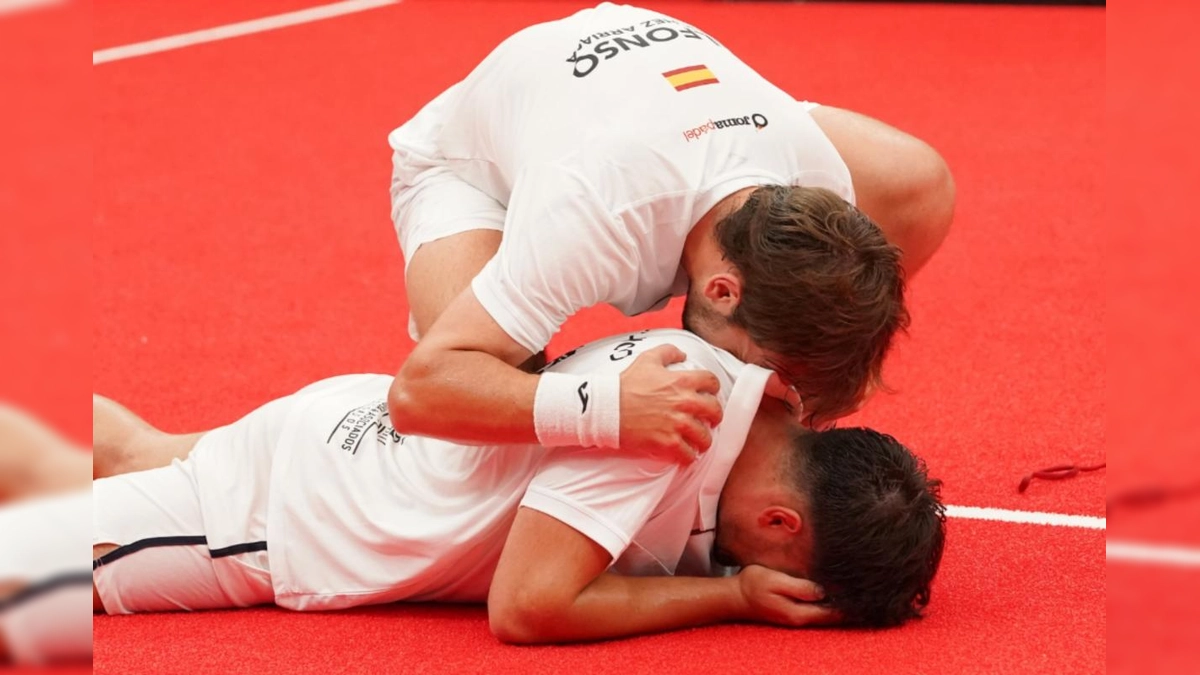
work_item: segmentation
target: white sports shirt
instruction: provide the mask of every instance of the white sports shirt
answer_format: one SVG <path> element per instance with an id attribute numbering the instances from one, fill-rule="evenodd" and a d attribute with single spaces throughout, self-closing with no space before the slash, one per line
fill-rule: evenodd
<path id="1" fill-rule="evenodd" d="M 679 264 L 685 238 L 698 219 L 723 198 L 745 187 L 768 184 L 826 187 L 853 203 L 854 196 L 848 167 L 800 102 L 768 82 L 702 30 L 653 11 L 606 3 L 563 19 L 526 28 L 503 42 L 474 71 L 428 106 L 438 120 L 399 127 L 388 138 L 396 153 L 439 154 L 437 161 L 508 208 L 500 251 L 471 284 L 481 304 L 512 338 L 534 353 L 542 349 L 565 320 L 580 309 L 604 302 L 630 315 L 658 308 L 687 289 Z"/>
<path id="2" fill-rule="evenodd" d="M 743 362 L 681 330 L 657 330 L 629 334 L 592 343 L 551 364 L 554 372 L 587 373 L 620 372 L 648 347 L 671 343 L 688 353 L 684 368 L 707 368 L 720 378 L 725 421 L 714 431 L 712 448 L 688 466 L 640 454 L 573 448 L 546 450 L 537 446 L 473 447 L 397 433 L 387 419 L 386 398 L 391 376 L 353 375 L 324 380 L 297 393 L 284 421 L 272 467 L 267 515 L 268 551 L 277 604 L 297 610 L 333 609 L 402 600 L 485 601 L 498 560 L 519 506 L 535 509 L 564 522 L 604 547 L 614 558 L 613 570 L 633 575 L 708 574 L 718 498 L 757 411 L 769 371 Z"/>

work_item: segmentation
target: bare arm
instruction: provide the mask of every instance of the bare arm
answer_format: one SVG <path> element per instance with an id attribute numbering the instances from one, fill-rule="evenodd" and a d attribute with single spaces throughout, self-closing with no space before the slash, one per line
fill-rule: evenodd
<path id="1" fill-rule="evenodd" d="M 392 423 L 399 432 L 479 443 L 537 443 L 533 420 L 533 407 L 538 378 L 516 367 L 532 355 L 508 335 L 485 310 L 468 287 L 455 299 L 418 344 L 400 370 L 389 392 L 389 410 Z"/>
<path id="2" fill-rule="evenodd" d="M 947 164 L 937 152 L 923 141 L 879 121 L 857 113 L 828 106 L 821 106 L 811 111 L 811 115 L 834 145 L 850 171 L 859 207 L 880 226 L 888 240 L 902 249 L 904 267 L 910 278 L 931 258 L 947 235 L 952 222 L 955 204 L 955 184 Z"/>
<path id="3" fill-rule="evenodd" d="M 713 578 L 681 577 L 625 577 L 605 572 L 612 558 L 607 551 L 578 531 L 543 513 L 522 507 L 516 518 L 491 587 L 488 604 L 491 629 L 503 641 L 511 643 L 538 643 L 594 640 L 665 631 L 728 621 L 763 621 L 794 627 L 833 619 L 831 613 L 822 607 L 800 601 L 819 599 L 819 591 L 809 582 L 754 566 L 735 577 Z"/>
<path id="4" fill-rule="evenodd" d="M 534 404 L 539 378 L 515 367 L 532 355 L 501 328 L 468 288 L 446 309 L 401 368 L 389 392 L 389 410 L 392 423 L 399 432 L 474 443 L 513 444 L 538 442 L 534 421 Z M 654 452 L 680 452 L 690 454 L 707 449 L 712 440 L 708 428 L 720 424 L 721 408 L 715 397 L 720 382 L 708 371 L 669 371 L 666 365 L 686 359 L 684 352 L 669 346 L 648 350 L 620 375 L 620 441 L 623 446 Z"/>

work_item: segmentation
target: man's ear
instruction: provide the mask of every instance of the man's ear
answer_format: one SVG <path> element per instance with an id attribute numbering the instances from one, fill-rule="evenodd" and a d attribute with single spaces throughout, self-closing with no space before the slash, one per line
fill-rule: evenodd
<path id="1" fill-rule="evenodd" d="M 723 316 L 729 318 L 740 302 L 742 291 L 742 285 L 740 277 L 732 272 L 722 272 L 709 277 L 706 281 L 703 288 L 703 294 L 713 308 Z"/>
<path id="2" fill-rule="evenodd" d="M 764 509 L 757 518 L 759 526 L 771 532 L 789 536 L 799 535 L 803 527 L 803 518 L 795 509 L 779 506 L 772 506 Z"/>

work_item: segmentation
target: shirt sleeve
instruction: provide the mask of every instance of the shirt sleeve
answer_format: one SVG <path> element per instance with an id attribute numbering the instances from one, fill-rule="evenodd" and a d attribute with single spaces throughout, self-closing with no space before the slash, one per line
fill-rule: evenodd
<path id="1" fill-rule="evenodd" d="M 541 351 L 566 320 L 577 311 L 604 302 L 616 302 L 621 294 L 636 289 L 639 259 L 621 220 L 604 208 L 594 189 L 581 175 L 558 167 L 545 166 L 528 169 L 517 178 L 508 207 L 504 234 L 498 252 L 472 281 L 472 290 L 483 307 L 509 336 L 531 352 Z"/>
<path id="2" fill-rule="evenodd" d="M 603 547 L 617 560 L 649 519 L 666 494 L 679 470 L 675 464 L 649 457 L 605 456 L 592 451 L 580 450 L 557 450 L 547 456 L 521 502 L 521 506 L 534 509 L 563 522 Z"/>
<path id="3" fill-rule="evenodd" d="M 695 500 L 703 488 L 694 481 L 706 475 L 714 461 L 730 465 L 739 452 L 747 430 L 757 408 L 758 397 L 729 409 L 722 424 L 713 430 L 713 447 L 696 461 L 686 465 L 638 452 L 613 454 L 575 448 L 558 448 L 545 455 L 520 505 L 537 510 L 568 525 L 606 549 L 616 562 L 634 539 L 665 506 L 683 499 Z M 672 344 L 688 353 L 688 360 L 669 366 L 673 370 L 707 370 L 718 376 L 721 386 L 718 396 L 724 406 L 737 389 L 734 375 L 743 371 L 746 365 L 686 331 L 669 329 L 652 331 L 634 341 L 624 341 L 624 335 L 597 341 L 550 367 L 557 372 L 617 372 L 624 369 L 639 353 L 662 344 Z M 737 448 L 729 448 L 724 460 L 716 450 L 727 446 L 726 431 L 733 427 Z M 682 525 L 685 533 L 693 526 L 694 507 Z M 729 467 L 724 465 L 721 480 L 712 499 L 716 499 Z"/>

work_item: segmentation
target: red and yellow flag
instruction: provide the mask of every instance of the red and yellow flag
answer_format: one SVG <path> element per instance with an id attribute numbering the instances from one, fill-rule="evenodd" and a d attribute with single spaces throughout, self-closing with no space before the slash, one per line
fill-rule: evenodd
<path id="1" fill-rule="evenodd" d="M 705 65 L 695 65 L 666 72 L 662 74 L 672 86 L 678 91 L 709 84 L 715 84 L 719 82 L 713 73 Z"/>

